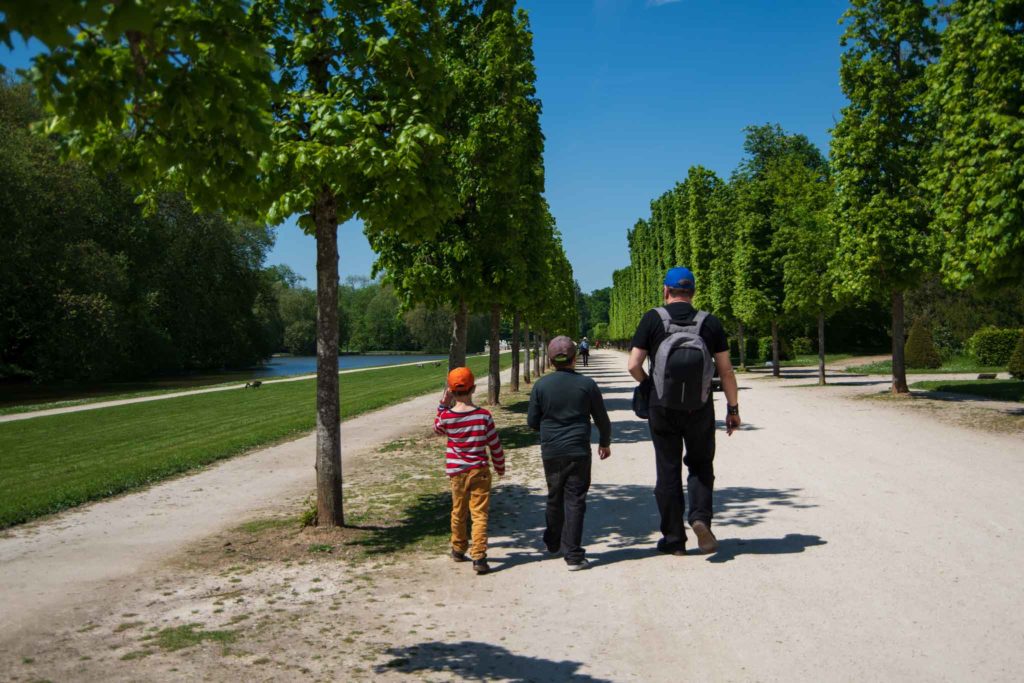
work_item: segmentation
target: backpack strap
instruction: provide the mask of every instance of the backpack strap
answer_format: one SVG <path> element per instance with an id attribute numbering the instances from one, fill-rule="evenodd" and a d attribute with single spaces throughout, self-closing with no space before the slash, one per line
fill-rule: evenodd
<path id="1" fill-rule="evenodd" d="M 695 316 L 694 321 L 695 326 L 696 324 L 696 333 L 699 337 L 703 324 L 710 314 L 705 311 L 698 311 Z"/>
<path id="2" fill-rule="evenodd" d="M 671 333 L 670 329 L 672 325 L 672 321 L 670 315 L 665 307 L 659 307 L 654 309 L 658 315 L 661 320 L 665 330 L 666 334 Z"/>

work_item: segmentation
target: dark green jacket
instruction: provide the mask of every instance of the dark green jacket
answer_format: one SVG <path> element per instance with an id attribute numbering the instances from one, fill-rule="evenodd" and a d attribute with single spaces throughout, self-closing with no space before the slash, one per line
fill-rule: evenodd
<path id="1" fill-rule="evenodd" d="M 591 457 L 591 417 L 599 429 L 601 446 L 609 446 L 611 438 L 611 425 L 600 390 L 594 380 L 570 370 L 559 370 L 537 380 L 531 392 L 527 421 L 530 428 L 540 431 L 542 459 L 549 459 L 562 457 L 577 458 Z"/>

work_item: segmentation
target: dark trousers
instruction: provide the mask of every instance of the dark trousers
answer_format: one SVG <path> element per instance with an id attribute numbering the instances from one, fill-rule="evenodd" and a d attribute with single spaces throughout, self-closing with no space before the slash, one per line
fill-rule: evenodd
<path id="1" fill-rule="evenodd" d="M 688 470 L 687 485 L 689 492 L 689 522 L 702 521 L 711 525 L 714 481 L 715 421 L 713 401 L 709 399 L 705 407 L 692 411 L 673 410 L 654 406 L 650 407 L 649 424 L 656 457 L 657 477 L 655 495 L 661 518 L 661 530 L 666 548 L 679 547 L 685 543 L 685 501 L 682 480 L 682 468 L 684 464 Z"/>
<path id="2" fill-rule="evenodd" d="M 584 351 L 580 353 L 583 364 L 583 366 L 586 367 L 588 366 L 589 356 L 589 351 Z"/>
<path id="3" fill-rule="evenodd" d="M 581 546 L 583 523 L 586 507 L 586 497 L 591 481 L 591 457 L 584 458 L 561 458 L 547 459 L 543 461 L 548 489 L 546 512 L 546 527 L 543 539 L 549 551 L 554 552 L 561 550 L 567 563 L 576 565 L 584 559 L 585 551 Z"/>

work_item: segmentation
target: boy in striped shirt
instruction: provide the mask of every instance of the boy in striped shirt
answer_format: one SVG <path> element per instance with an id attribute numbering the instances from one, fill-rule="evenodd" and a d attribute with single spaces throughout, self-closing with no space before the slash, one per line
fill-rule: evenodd
<path id="1" fill-rule="evenodd" d="M 475 378 L 467 367 L 453 369 L 448 375 L 447 386 L 437 410 L 434 426 L 435 433 L 447 436 L 446 469 L 452 492 L 451 533 L 451 556 L 455 562 L 467 561 L 467 549 L 473 561 L 473 569 L 479 575 L 490 571 L 486 560 L 487 532 L 491 478 L 487 450 L 498 476 L 504 475 L 505 468 L 504 455 L 492 416 L 488 411 L 472 404 L 472 395 L 475 389 Z M 472 517 L 472 548 L 467 537 L 467 517 Z"/>

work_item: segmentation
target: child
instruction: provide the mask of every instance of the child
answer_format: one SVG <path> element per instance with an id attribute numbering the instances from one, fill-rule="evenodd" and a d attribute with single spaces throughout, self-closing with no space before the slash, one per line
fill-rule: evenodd
<path id="1" fill-rule="evenodd" d="M 557 371 L 538 380 L 532 389 L 528 411 L 528 424 L 532 429 L 540 431 L 541 451 L 548 489 L 544 542 L 550 553 L 562 552 L 570 571 L 585 569 L 588 565 L 581 543 L 587 492 L 591 482 L 591 417 L 599 430 L 599 455 L 602 460 L 610 456 L 611 425 L 600 390 L 594 379 L 575 373 L 576 347 L 569 337 L 559 336 L 551 340 L 547 353 Z"/>
<path id="2" fill-rule="evenodd" d="M 474 570 L 479 575 L 488 573 L 490 569 L 486 560 L 487 532 L 491 478 L 486 448 L 490 448 L 490 456 L 498 476 L 503 476 L 505 471 L 504 453 L 491 414 L 486 410 L 472 405 L 472 395 L 475 389 L 475 378 L 467 367 L 453 369 L 448 375 L 447 386 L 438 408 L 433 430 L 438 434 L 447 436 L 446 469 L 452 491 L 451 536 L 451 558 L 457 562 L 464 562 L 469 548 Z M 466 531 L 467 515 L 472 517 L 472 546 L 470 550 Z"/>

